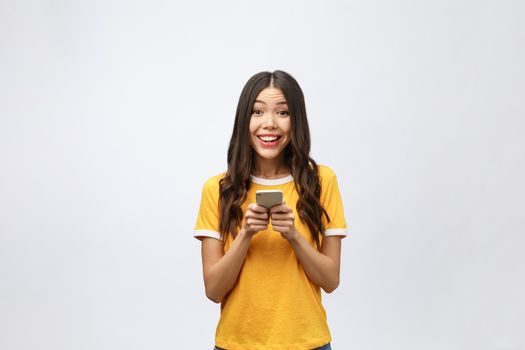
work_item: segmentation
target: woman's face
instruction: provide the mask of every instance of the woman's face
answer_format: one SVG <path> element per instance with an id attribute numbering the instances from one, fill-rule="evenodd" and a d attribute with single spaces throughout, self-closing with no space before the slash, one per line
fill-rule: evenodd
<path id="1" fill-rule="evenodd" d="M 257 97 L 253 106 L 249 127 L 251 145 L 258 156 L 264 159 L 270 160 L 274 159 L 280 155 L 290 141 L 290 135 L 291 123 L 286 100 L 281 90 L 273 87 L 268 87 L 261 91 Z"/>

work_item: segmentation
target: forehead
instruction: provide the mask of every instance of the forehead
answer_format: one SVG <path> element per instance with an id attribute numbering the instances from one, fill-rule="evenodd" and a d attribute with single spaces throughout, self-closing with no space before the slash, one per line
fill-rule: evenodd
<path id="1" fill-rule="evenodd" d="M 281 102 L 286 101 L 285 97 L 282 91 L 281 90 L 274 87 L 268 87 L 264 89 L 257 95 L 256 100 L 267 102 Z"/>

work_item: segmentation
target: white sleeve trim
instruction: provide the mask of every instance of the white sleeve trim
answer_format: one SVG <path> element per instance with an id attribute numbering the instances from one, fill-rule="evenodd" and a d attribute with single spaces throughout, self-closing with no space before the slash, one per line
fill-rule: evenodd
<path id="1" fill-rule="evenodd" d="M 348 229 L 346 228 L 333 228 L 331 229 L 326 229 L 324 235 L 325 237 L 332 236 L 343 236 L 343 237 L 347 236 L 348 232 Z"/>
<path id="2" fill-rule="evenodd" d="M 198 239 L 204 237 L 209 237 L 221 240 L 221 236 L 220 233 L 212 230 L 194 230 L 194 232 L 193 236 Z"/>

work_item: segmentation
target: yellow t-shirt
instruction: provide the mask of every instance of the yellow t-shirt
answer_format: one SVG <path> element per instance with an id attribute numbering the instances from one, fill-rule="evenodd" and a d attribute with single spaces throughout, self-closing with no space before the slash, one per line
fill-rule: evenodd
<path id="1" fill-rule="evenodd" d="M 221 317 L 216 330 L 215 345 L 230 350 L 252 350 L 311 349 L 324 345 L 332 340 L 327 323 L 325 310 L 322 304 L 320 287 L 310 282 L 289 243 L 277 232 L 271 229 L 271 221 L 267 230 L 259 232 L 253 237 L 237 282 L 221 305 Z M 336 177 L 332 170 L 325 166 L 319 166 L 319 171 L 321 186 L 321 202 L 330 217 L 329 224 L 323 214 L 323 221 L 326 229 L 323 236 L 346 236 L 347 231 L 343 208 Z M 207 180 L 203 188 L 201 203 L 194 231 L 195 238 L 209 237 L 220 239 L 219 222 L 219 181 L 225 174 L 220 174 Z M 252 182 L 245 203 L 241 206 L 244 214 L 249 203 L 255 203 L 255 194 L 258 189 L 282 189 L 286 204 L 294 210 L 296 228 L 312 247 L 316 246 L 307 225 L 301 221 L 296 210 L 298 196 L 291 176 L 279 179 L 264 179 L 252 176 Z M 225 245 L 226 251 L 231 247 L 232 241 L 231 234 Z"/>

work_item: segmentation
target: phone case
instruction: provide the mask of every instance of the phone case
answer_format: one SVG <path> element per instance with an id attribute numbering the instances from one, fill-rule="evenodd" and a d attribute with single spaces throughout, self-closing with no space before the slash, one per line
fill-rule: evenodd
<path id="1" fill-rule="evenodd" d="M 282 204 L 283 200 L 283 194 L 281 190 L 259 190 L 261 191 L 256 191 L 256 203 L 267 208 L 270 208 L 276 205 Z"/>

